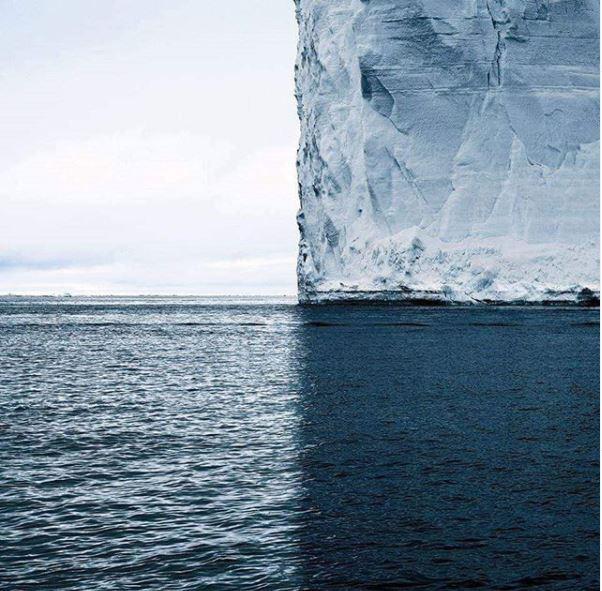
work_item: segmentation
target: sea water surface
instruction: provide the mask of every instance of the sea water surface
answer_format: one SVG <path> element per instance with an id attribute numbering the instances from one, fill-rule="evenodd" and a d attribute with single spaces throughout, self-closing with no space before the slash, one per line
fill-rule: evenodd
<path id="1" fill-rule="evenodd" d="M 286 299 L 234 298 L 14 298 L 0 298 L 0 584 L 1 590 L 254 590 L 533 589 L 578 591 L 598 588 L 599 310 L 548 308 L 497 308 L 301 307 Z"/>

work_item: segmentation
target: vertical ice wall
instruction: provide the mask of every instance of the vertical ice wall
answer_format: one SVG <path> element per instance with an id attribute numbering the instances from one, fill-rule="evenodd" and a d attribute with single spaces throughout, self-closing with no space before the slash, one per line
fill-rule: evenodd
<path id="1" fill-rule="evenodd" d="M 599 3 L 593 0 L 296 0 L 299 37 L 296 83 L 301 130 L 298 165 L 301 206 L 299 221 L 301 236 L 298 266 L 299 292 L 301 301 L 360 298 L 423 299 L 466 301 L 576 300 L 598 290 L 599 186 L 599 69 L 598 41 Z"/>

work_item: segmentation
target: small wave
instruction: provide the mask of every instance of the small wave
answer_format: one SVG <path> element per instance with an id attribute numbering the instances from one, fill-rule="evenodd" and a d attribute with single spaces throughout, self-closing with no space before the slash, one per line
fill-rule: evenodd
<path id="1" fill-rule="evenodd" d="M 472 323 L 468 323 L 468 326 L 479 327 L 516 327 L 521 325 L 515 323 L 497 322 L 474 322 Z"/>
<path id="2" fill-rule="evenodd" d="M 386 322 L 388 323 L 382 322 L 384 323 L 376 323 L 372 326 L 377 326 L 381 327 L 385 326 L 396 327 L 421 328 L 431 326 L 425 323 L 419 322 Z"/>

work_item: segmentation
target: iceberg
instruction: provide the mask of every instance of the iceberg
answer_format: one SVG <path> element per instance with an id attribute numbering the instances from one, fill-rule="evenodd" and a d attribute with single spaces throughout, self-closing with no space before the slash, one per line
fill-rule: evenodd
<path id="1" fill-rule="evenodd" d="M 297 162 L 300 195 L 298 279 L 300 302 L 384 300 L 443 303 L 487 303 L 596 302 L 599 292 L 599 2 L 591 0 L 295 0 L 299 37 L 296 67 L 296 92 L 301 133 Z"/>

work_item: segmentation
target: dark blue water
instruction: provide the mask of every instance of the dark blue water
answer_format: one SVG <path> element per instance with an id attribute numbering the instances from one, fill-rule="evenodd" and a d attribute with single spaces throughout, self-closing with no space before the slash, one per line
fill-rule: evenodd
<path id="1" fill-rule="evenodd" d="M 497 309 L 303 308 L 278 300 L 149 299 L 4 299 L 0 300 L 0 584 L 1 590 L 100 589 L 130 590 L 213 589 L 252 590 L 534 589 L 575 591 L 598 588 L 599 314 L 595 310 L 515 308 Z"/>

